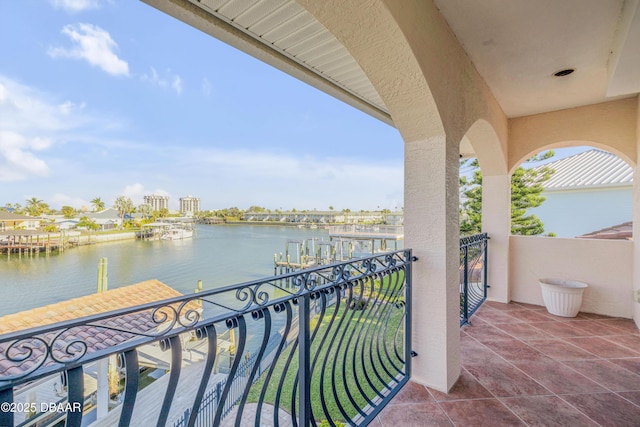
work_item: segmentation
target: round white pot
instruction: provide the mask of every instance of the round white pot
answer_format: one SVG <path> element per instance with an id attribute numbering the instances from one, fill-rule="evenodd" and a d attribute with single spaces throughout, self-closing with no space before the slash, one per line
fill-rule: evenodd
<path id="1" fill-rule="evenodd" d="M 540 286 L 544 303 L 549 313 L 555 315 L 565 317 L 576 317 L 582 304 L 582 298 L 584 290 L 589 286 L 583 282 L 557 279 L 538 279 Z"/>

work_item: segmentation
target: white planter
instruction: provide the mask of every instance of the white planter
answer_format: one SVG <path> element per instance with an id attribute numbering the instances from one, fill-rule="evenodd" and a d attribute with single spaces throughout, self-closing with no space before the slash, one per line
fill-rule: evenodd
<path id="1" fill-rule="evenodd" d="M 565 317 L 575 317 L 578 313 L 582 304 L 582 297 L 584 290 L 589 286 L 582 282 L 557 279 L 539 279 L 544 303 L 549 313 L 555 315 Z"/>

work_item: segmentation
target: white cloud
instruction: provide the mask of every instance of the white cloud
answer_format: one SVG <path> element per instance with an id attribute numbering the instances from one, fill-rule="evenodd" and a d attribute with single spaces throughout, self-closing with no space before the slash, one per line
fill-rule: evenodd
<path id="1" fill-rule="evenodd" d="M 45 150 L 50 147 L 51 141 L 41 138 L 27 138 L 17 133 L 10 131 L 0 131 L 0 181 L 15 181 L 24 179 L 31 175 L 44 176 L 49 173 L 49 168 L 44 160 L 36 156 L 35 152 Z"/>
<path id="2" fill-rule="evenodd" d="M 170 69 L 167 69 L 163 74 L 163 76 L 160 75 L 154 67 L 150 67 L 150 74 L 146 74 L 146 73 L 141 76 L 141 80 L 162 88 L 167 88 L 171 87 L 178 95 L 182 95 L 183 87 L 184 83 L 182 78 L 177 74 L 172 73 Z"/>
<path id="3" fill-rule="evenodd" d="M 101 4 L 101 0 L 49 0 L 51 5 L 55 8 L 64 10 L 68 12 L 75 13 L 87 10 L 100 8 Z"/>
<path id="4" fill-rule="evenodd" d="M 65 101 L 65 102 L 59 105 L 58 108 L 61 113 L 65 115 L 69 115 L 70 114 L 76 110 L 81 110 L 85 108 L 87 104 L 83 103 L 79 104 L 79 105 L 74 103 L 71 101 Z"/>
<path id="5" fill-rule="evenodd" d="M 203 78 L 202 83 L 202 92 L 204 96 L 210 96 L 212 92 L 213 87 L 211 82 L 206 78 Z"/>
<path id="6" fill-rule="evenodd" d="M 60 47 L 49 47 L 48 54 L 54 59 L 59 57 L 85 60 L 90 64 L 99 68 L 111 75 L 121 75 L 128 76 L 129 72 L 128 63 L 118 57 L 115 51 L 118 47 L 108 32 L 97 26 L 83 23 L 72 25 L 67 25 L 63 28 L 62 33 L 70 38 L 74 46 L 68 49 Z"/>
<path id="7" fill-rule="evenodd" d="M 0 181 L 21 181 L 36 177 L 64 175 L 68 171 L 67 166 L 77 159 L 61 155 L 67 144 L 87 144 L 93 146 L 100 146 L 107 150 L 116 147 L 140 147 L 127 141 L 110 138 L 112 131 L 122 124 L 119 118 L 103 114 L 93 115 L 87 111 L 85 102 L 55 99 L 49 94 L 39 92 L 0 74 Z M 76 153 L 87 153 L 84 149 Z"/>
<path id="8" fill-rule="evenodd" d="M 166 196 L 170 197 L 170 193 L 162 189 L 150 190 L 145 189 L 144 185 L 140 183 L 133 183 L 135 184 L 126 185 L 124 189 L 121 194 L 131 199 L 136 206 L 144 202 L 144 195 L 149 195 L 154 194 L 159 195 Z"/>
<path id="9" fill-rule="evenodd" d="M 373 161 L 369 159 L 363 161 L 357 158 L 325 158 L 243 150 L 200 149 L 188 151 L 176 149 L 175 159 L 184 159 L 185 163 L 176 164 L 176 172 L 188 167 L 192 175 L 197 175 L 202 182 L 230 182 L 216 189 L 216 207 L 236 205 L 247 207 L 252 204 L 258 204 L 273 208 L 282 207 L 295 207 L 299 209 L 327 208 L 329 204 L 342 208 L 375 209 L 379 206 L 391 209 L 402 205 L 403 191 L 403 166 L 401 161 L 391 162 L 385 160 Z M 211 193 L 205 189 L 201 192 Z M 209 204 L 213 202 L 202 199 Z M 188 190 L 194 193 L 198 190 Z"/>
<path id="10" fill-rule="evenodd" d="M 49 206 L 55 209 L 59 209 L 63 206 L 70 206 L 76 209 L 87 208 L 91 207 L 91 203 L 88 201 L 78 197 L 75 197 L 60 193 L 55 193 L 52 198 L 52 202 Z"/>
<path id="11" fill-rule="evenodd" d="M 183 82 L 179 75 L 175 75 L 173 79 L 173 81 L 172 86 L 178 95 L 179 95 L 182 93 L 183 87 Z"/>

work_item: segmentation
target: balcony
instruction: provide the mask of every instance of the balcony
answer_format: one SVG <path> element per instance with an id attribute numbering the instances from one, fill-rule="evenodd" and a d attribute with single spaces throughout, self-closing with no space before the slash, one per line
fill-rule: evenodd
<path id="1" fill-rule="evenodd" d="M 0 335 L 0 426 L 66 425 L 70 426 L 153 425 L 163 426 L 262 425 L 369 424 L 410 378 L 411 295 L 411 250 L 404 250 L 307 269 L 302 271 L 70 320 Z M 144 366 L 153 358 L 157 361 L 155 370 L 148 376 Z M 118 368 L 111 360 L 118 359 Z"/>
<path id="2" fill-rule="evenodd" d="M 434 426 L 488 425 L 497 426 L 637 426 L 640 419 L 640 332 L 632 320 L 582 313 L 575 318 L 561 318 L 548 314 L 544 307 L 526 304 L 486 302 L 473 317 L 472 324 L 463 325 L 460 332 L 462 367 L 461 377 L 448 395 L 410 381 L 370 426 L 395 426 L 399 425 Z"/>

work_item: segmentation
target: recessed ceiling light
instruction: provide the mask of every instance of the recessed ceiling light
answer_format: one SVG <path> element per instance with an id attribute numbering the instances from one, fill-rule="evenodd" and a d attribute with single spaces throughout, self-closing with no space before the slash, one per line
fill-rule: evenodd
<path id="1" fill-rule="evenodd" d="M 553 76 L 558 77 L 563 77 L 571 74 L 576 70 L 572 68 L 567 68 L 569 69 L 564 69 L 553 73 Z"/>

